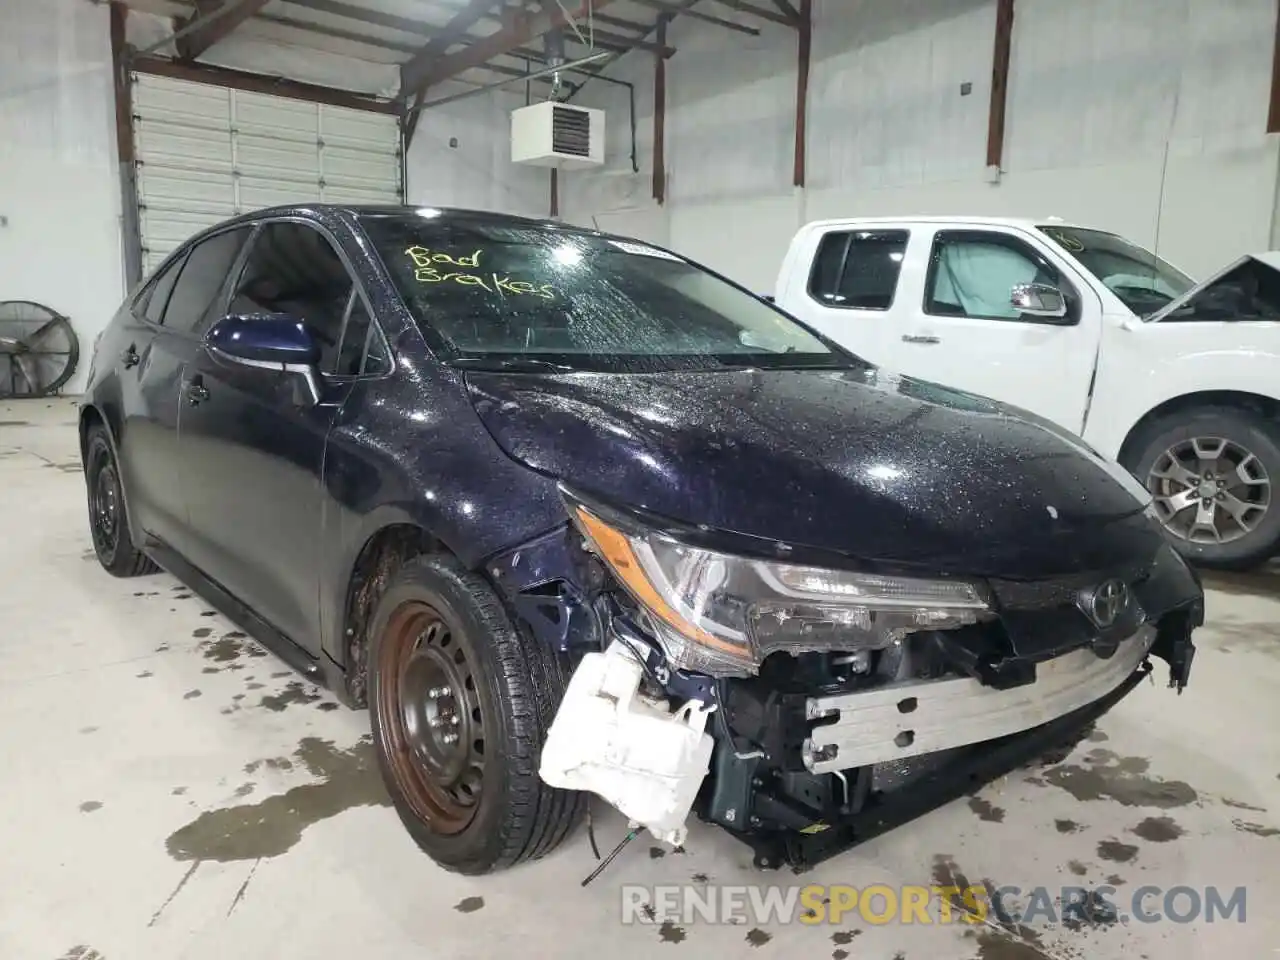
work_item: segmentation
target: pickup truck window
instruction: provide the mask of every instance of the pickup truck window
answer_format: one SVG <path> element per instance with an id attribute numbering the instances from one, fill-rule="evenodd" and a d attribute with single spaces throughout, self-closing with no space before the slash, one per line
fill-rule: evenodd
<path id="1" fill-rule="evenodd" d="M 1029 244 L 1007 234 L 980 230 L 942 230 L 935 235 L 925 287 L 924 310 L 929 315 L 1012 321 L 1021 320 L 1021 312 L 1011 304 L 1012 290 L 1016 285 L 1035 282 L 1059 287 L 1071 303 L 1074 293 L 1064 282 L 1055 266 Z"/>
<path id="2" fill-rule="evenodd" d="M 809 283 L 809 295 L 825 306 L 845 309 L 888 310 L 892 305 L 909 234 L 906 230 L 886 230 L 882 231 L 840 231 L 826 234 L 819 245 Z"/>
<path id="3" fill-rule="evenodd" d="M 1072 257 L 1087 271 L 1099 280 L 1138 316 L 1149 316 L 1194 286 L 1192 280 L 1150 251 L 1115 234 L 1072 227 L 1040 226 L 1040 231 Z"/>

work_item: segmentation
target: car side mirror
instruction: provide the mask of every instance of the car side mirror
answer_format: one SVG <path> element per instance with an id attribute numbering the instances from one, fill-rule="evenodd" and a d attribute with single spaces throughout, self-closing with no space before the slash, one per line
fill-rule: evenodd
<path id="1" fill-rule="evenodd" d="M 317 367 L 321 349 L 303 320 L 290 314 L 251 314 L 247 315 L 229 315 L 215 324 L 205 338 L 207 348 L 214 357 L 228 364 L 276 372 L 293 377 L 298 393 L 297 400 L 302 405 L 313 406 L 321 400 L 321 381 Z"/>
<path id="2" fill-rule="evenodd" d="M 1065 296 L 1060 289 L 1051 285 L 1038 283 L 1015 284 L 1011 289 L 1010 304 L 1023 315 L 1053 321 L 1061 321 L 1067 317 L 1068 309 Z"/>

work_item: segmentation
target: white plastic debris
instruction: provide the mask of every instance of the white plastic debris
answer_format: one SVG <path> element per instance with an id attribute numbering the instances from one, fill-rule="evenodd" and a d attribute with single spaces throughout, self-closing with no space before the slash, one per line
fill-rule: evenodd
<path id="1" fill-rule="evenodd" d="M 642 667 L 622 644 L 615 642 L 603 653 L 588 653 L 574 672 L 550 730 L 542 753 L 539 774 L 551 786 L 598 794 L 630 819 L 646 828 L 657 839 L 679 847 L 685 841 L 687 815 L 708 769 L 714 741 L 704 730 L 711 709 L 691 700 L 672 713 L 663 701 L 653 702 L 640 694 Z"/>

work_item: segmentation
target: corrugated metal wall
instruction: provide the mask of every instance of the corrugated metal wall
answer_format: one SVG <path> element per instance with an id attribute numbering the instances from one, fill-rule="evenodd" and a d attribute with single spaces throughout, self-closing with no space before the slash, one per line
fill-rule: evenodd
<path id="1" fill-rule="evenodd" d="M 648 175 L 634 179 L 626 204 L 616 204 L 627 163 L 624 144 L 610 136 L 609 174 L 581 173 L 568 176 L 566 213 L 578 222 L 610 214 L 615 225 L 631 224 L 766 291 L 791 231 L 804 220 L 825 216 L 922 212 L 1058 215 L 1088 220 L 1154 245 L 1195 273 L 1204 273 L 1241 250 L 1270 246 L 1276 187 L 1277 149 L 1264 130 L 1276 12 L 1275 0 L 1017 0 L 1003 182 L 989 185 L 983 178 L 996 0 L 817 0 L 809 109 L 808 189 L 799 193 L 790 187 L 797 38 L 785 27 L 763 24 L 760 38 L 742 38 L 703 23 L 676 21 L 670 39 L 679 50 L 668 66 L 668 205 L 658 212 L 648 199 Z M 626 103 L 615 90 L 594 84 L 584 101 L 608 109 L 614 135 Z M 617 70 L 647 92 L 652 82 L 651 57 L 631 54 Z M 645 98 L 641 124 L 646 172 L 651 111 Z"/>

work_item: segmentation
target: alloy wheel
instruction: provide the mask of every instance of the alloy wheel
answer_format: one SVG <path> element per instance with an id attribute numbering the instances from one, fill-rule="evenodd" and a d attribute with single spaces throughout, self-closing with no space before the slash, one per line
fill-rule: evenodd
<path id="1" fill-rule="evenodd" d="M 1218 437 L 1195 437 L 1177 442 L 1155 459 L 1148 473 L 1147 482 L 1159 518 L 1170 534 L 1188 542 L 1200 544 L 1224 544 L 1238 540 L 1256 530 L 1270 508 L 1270 477 L 1258 457 L 1236 441 Z"/>
<path id="2" fill-rule="evenodd" d="M 457 834 L 466 828 L 474 817 L 481 796 L 485 764 L 484 720 L 472 658 L 461 632 L 434 607 L 422 601 L 408 601 L 395 610 L 388 622 L 380 650 L 378 698 L 376 704 L 383 750 L 392 774 L 416 814 L 439 834 Z"/>

